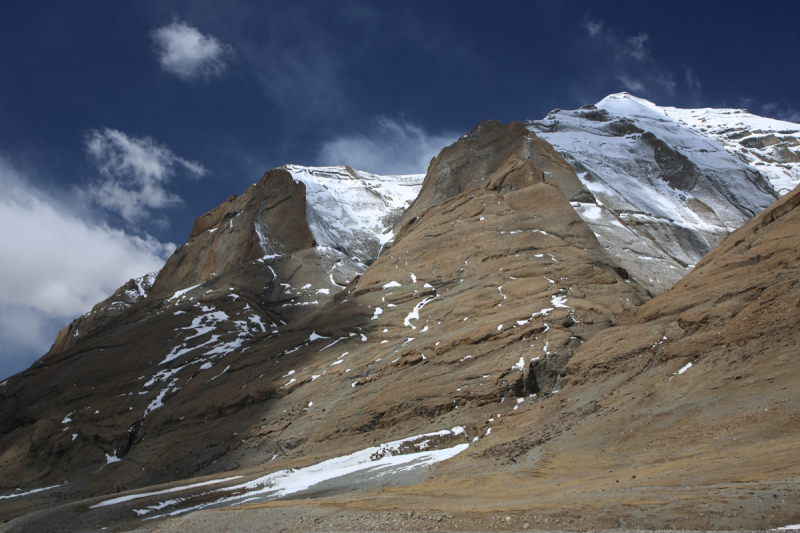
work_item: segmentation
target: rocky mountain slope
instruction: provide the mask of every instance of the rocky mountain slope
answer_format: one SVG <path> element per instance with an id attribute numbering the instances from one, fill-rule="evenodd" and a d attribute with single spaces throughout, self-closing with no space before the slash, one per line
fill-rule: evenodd
<path id="1" fill-rule="evenodd" d="M 728 237 L 719 248 L 708 254 L 678 286 L 639 307 L 634 323 L 602 330 L 581 346 L 564 370 L 566 384 L 558 393 L 539 395 L 509 404 L 494 402 L 485 422 L 488 427 L 468 449 L 451 457 L 417 485 L 401 487 L 372 486 L 369 492 L 330 491 L 321 486 L 312 501 L 263 502 L 256 483 L 215 491 L 212 498 L 230 498 L 229 503 L 252 502 L 234 510 L 226 507 L 162 522 L 154 531 L 210 531 L 234 522 L 241 531 L 258 531 L 264 524 L 296 531 L 341 531 L 361 529 L 470 531 L 540 529 L 653 529 L 710 530 L 771 529 L 800 522 L 797 488 L 800 397 L 798 346 L 800 339 L 800 275 L 797 248 L 800 243 L 800 187 Z M 209 494 L 194 497 L 184 493 L 184 505 L 206 508 Z M 166 497 L 149 496 L 149 508 L 140 502 L 127 508 L 159 509 Z M 309 477 L 327 466 L 319 462 L 315 468 L 297 470 Z M 455 416 L 438 416 L 439 426 L 447 426 Z M 116 502 L 117 514 L 124 517 L 125 504 Z"/>
<path id="2" fill-rule="evenodd" d="M 345 167 L 306 167 L 288 165 L 269 172 L 240 196 L 233 195 L 224 203 L 196 220 L 186 244 L 177 249 L 156 278 L 155 273 L 131 281 L 60 332 L 49 353 L 57 353 L 76 344 L 79 339 L 128 311 L 132 305 L 148 295 L 170 301 L 180 301 L 191 296 L 198 287 L 214 283 L 224 276 L 222 283 L 226 288 L 245 287 L 277 310 L 271 321 L 280 323 L 313 306 L 322 305 L 374 260 L 385 243 L 391 240 L 393 226 L 418 193 L 424 175 L 379 176 Z"/>
<path id="3" fill-rule="evenodd" d="M 187 243 L 176 251 L 155 279 L 133 281 L 62 332 L 48 353 L 28 370 L 0 384 L 0 510 L 7 519 L 57 498 L 67 502 L 40 524 L 59 516 L 66 530 L 83 529 L 95 519 L 112 525 L 143 516 L 272 499 L 296 492 L 315 495 L 310 478 L 335 500 L 352 489 L 355 472 L 374 486 L 422 481 L 419 467 L 443 462 L 427 491 L 459 492 L 467 470 L 482 470 L 486 486 L 508 475 L 521 477 L 530 491 L 514 499 L 507 490 L 482 501 L 484 512 L 554 497 L 541 492 L 546 480 L 572 479 L 572 489 L 555 489 L 605 520 L 598 507 L 608 479 L 595 465 L 646 469 L 655 487 L 658 465 L 685 460 L 666 448 L 708 442 L 710 427 L 726 436 L 725 446 L 746 452 L 761 442 L 781 457 L 791 454 L 795 403 L 787 400 L 778 414 L 753 418 L 749 410 L 796 384 L 788 372 L 796 352 L 798 191 L 791 192 L 725 240 L 725 236 L 780 196 L 769 180 L 782 180 L 741 159 L 766 155 L 752 142 L 727 147 L 738 138 L 722 125 L 722 112 L 673 110 L 622 94 L 575 112 L 554 111 L 544 121 L 506 124 L 486 121 L 435 157 L 425 176 L 381 177 L 350 169 L 286 166 L 267 172 L 258 183 L 196 220 Z M 116 499 L 101 495 L 201 476 L 180 498 L 160 498 L 160 489 Z M 792 154 L 789 127 L 766 134 L 767 127 L 744 116 L 745 139 L 773 135 Z M 709 447 L 720 472 L 735 471 L 730 460 Z M 697 474 L 693 484 L 711 483 L 712 477 Z M 686 419 L 707 429 L 688 432 Z M 791 181 L 796 167 L 779 167 Z M 711 133 L 690 120 L 711 122 Z M 366 499 L 354 506 L 369 512 Z M 797 475 L 790 464 L 781 475 Z"/>

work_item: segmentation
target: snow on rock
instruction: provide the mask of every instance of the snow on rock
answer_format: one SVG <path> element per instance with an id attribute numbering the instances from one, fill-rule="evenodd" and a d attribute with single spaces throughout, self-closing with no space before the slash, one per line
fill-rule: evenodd
<path id="1" fill-rule="evenodd" d="M 426 305 L 431 301 L 437 298 L 437 296 L 433 296 L 424 299 L 420 302 L 416 304 L 413 310 L 405 317 L 404 321 L 404 325 L 413 329 L 417 328 L 411 324 L 410 320 L 419 320 L 419 311 Z"/>
<path id="2" fill-rule="evenodd" d="M 133 279 L 133 287 L 129 289 L 125 290 L 126 302 L 124 303 L 134 303 L 142 299 L 146 298 L 156 279 L 158 272 L 151 272 L 139 278 Z"/>
<path id="3" fill-rule="evenodd" d="M 59 484 L 46 487 L 29 490 L 29 491 L 13 493 L 8 495 L 0 495 L 0 500 L 4 499 L 8 499 L 25 496 L 36 493 L 46 491 L 60 486 L 64 484 Z"/>
<path id="4" fill-rule="evenodd" d="M 175 292 L 172 297 L 168 298 L 167 301 L 179 300 L 180 299 L 186 294 L 192 290 L 204 284 L 202 283 L 183 289 Z"/>
<path id="5" fill-rule="evenodd" d="M 572 111 L 555 110 L 542 120 L 527 122 L 529 130 L 550 143 L 571 165 L 588 192 L 570 199 L 575 210 L 597 235 L 599 241 L 637 281 L 658 292 L 671 288 L 706 253 L 717 246 L 732 231 L 739 227 L 800 181 L 800 163 L 792 162 L 800 152 L 797 142 L 798 125 L 754 116 L 739 110 L 688 110 L 662 107 L 625 93 L 609 95 L 595 105 Z M 769 150 L 773 161 L 766 161 Z"/>
<path id="6" fill-rule="evenodd" d="M 306 220 L 317 244 L 342 250 L 364 268 L 376 259 L 384 244 L 393 239 L 392 227 L 419 193 L 425 175 L 381 176 L 345 167 L 306 167 L 286 164 L 285 168 L 297 182 L 302 182 L 306 188 Z"/>
<path id="7" fill-rule="evenodd" d="M 778 195 L 784 195 L 800 184 L 800 124 L 756 116 L 742 109 L 681 109 L 673 107 L 662 107 L 657 108 L 667 116 L 720 142 L 726 151 L 752 166 L 768 179 Z"/>
<path id="8" fill-rule="evenodd" d="M 554 308 L 570 308 L 566 304 L 566 295 L 554 295 L 551 299 L 551 303 Z"/>
<path id="9" fill-rule="evenodd" d="M 228 314 L 222 311 L 218 311 L 212 306 L 201 306 L 202 315 L 195 317 L 190 325 L 180 329 L 185 330 L 194 330 L 194 334 L 185 338 L 183 342 L 172 349 L 159 364 L 163 365 L 181 357 L 186 354 L 204 347 L 211 348 L 204 352 L 203 356 L 214 356 L 225 355 L 241 346 L 244 340 L 265 329 L 259 316 L 257 320 L 252 319 L 254 315 L 248 315 L 248 320 L 231 320 Z M 232 339 L 226 336 L 227 340 L 220 342 L 223 335 L 217 335 L 212 333 L 218 329 L 219 325 L 225 323 L 230 323 L 236 326 L 236 337 Z M 190 347 L 188 341 L 205 335 L 211 333 L 211 337 L 207 341 Z M 258 326 L 258 331 L 252 326 Z"/>

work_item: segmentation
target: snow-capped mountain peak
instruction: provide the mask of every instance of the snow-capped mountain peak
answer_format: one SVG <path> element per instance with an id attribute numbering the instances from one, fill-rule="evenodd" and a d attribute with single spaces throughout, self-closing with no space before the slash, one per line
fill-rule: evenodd
<path id="1" fill-rule="evenodd" d="M 709 108 L 685 109 L 668 106 L 661 107 L 647 100 L 623 92 L 607 96 L 595 105 L 599 109 L 604 109 L 615 115 L 634 117 L 665 117 L 670 121 L 676 121 L 681 125 L 696 130 L 699 134 L 719 141 L 723 148 L 763 174 L 769 181 L 779 195 L 784 195 L 800 183 L 800 124 L 755 115 L 744 109 L 726 108 Z"/>
<path id="2" fill-rule="evenodd" d="M 597 234 L 600 241 L 635 278 L 659 291 L 669 288 L 689 271 L 703 255 L 718 245 L 724 237 L 800 182 L 798 125 L 754 116 L 742 110 L 726 110 L 665 108 L 626 93 L 608 95 L 596 104 L 572 111 L 554 110 L 544 120 L 528 122 L 529 129 L 550 143 L 572 166 L 596 202 L 574 204 L 575 209 Z"/>

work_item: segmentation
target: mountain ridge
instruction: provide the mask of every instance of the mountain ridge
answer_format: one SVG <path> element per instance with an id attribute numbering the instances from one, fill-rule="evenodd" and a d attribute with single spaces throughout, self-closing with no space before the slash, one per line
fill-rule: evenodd
<path id="1" fill-rule="evenodd" d="M 617 410 L 638 421 L 644 413 L 668 416 L 645 400 L 640 409 L 613 396 L 616 387 L 648 399 L 647 387 L 664 395 L 676 375 L 707 375 L 724 382 L 741 357 L 751 372 L 742 385 L 774 381 L 775 362 L 753 367 L 751 352 L 768 348 L 782 364 L 793 364 L 785 349 L 797 341 L 786 325 L 797 318 L 788 304 L 797 292 L 792 280 L 798 190 L 788 193 L 726 239 L 722 235 L 775 191 L 762 177 L 725 154 L 682 155 L 681 146 L 695 147 L 696 134 L 671 145 L 656 134 L 674 122 L 663 113 L 634 100 L 644 110 L 621 118 L 607 101 L 634 99 L 613 94 L 598 105 L 571 112 L 555 111 L 538 124 L 485 121 L 434 158 L 425 176 L 382 177 L 345 167 L 278 167 L 244 192 L 198 218 L 185 245 L 177 249 L 152 284 L 131 282 L 61 333 L 52 350 L 29 369 L 0 385 L 0 465 L 6 489 L 27 479 L 42 484 L 67 477 L 66 499 L 74 500 L 119 489 L 127 490 L 179 479 L 310 466 L 385 441 L 407 455 L 432 434 L 431 451 L 463 447 L 438 468 L 444 479 L 479 464 L 544 468 L 543 452 L 561 458 L 555 446 L 579 430 L 587 457 L 597 457 L 601 446 L 619 449 L 640 441 L 592 436 L 599 424 L 625 424 Z M 594 137 L 629 143 L 636 162 L 654 197 L 672 198 L 670 220 L 651 209 L 628 219 L 597 183 L 626 184 L 634 171 L 621 163 L 619 176 L 597 171 L 591 150 L 565 153 L 563 137 L 574 133 L 577 123 Z M 767 295 L 789 314 L 778 324 L 759 323 L 768 336 L 746 330 L 746 317 L 765 317 L 758 295 Z M 619 235 L 637 235 L 654 254 L 619 253 Z M 669 276 L 652 279 L 647 272 L 669 272 L 679 259 L 690 274 L 668 291 Z M 732 174 L 696 173 L 698 157 L 721 159 Z M 724 243 L 690 269 L 687 262 L 715 239 Z M 779 273 L 782 289 L 770 291 L 768 281 L 751 282 L 768 270 Z M 124 520 L 135 508 L 127 504 L 107 510 L 111 521 Z M 735 343 L 720 342 L 712 333 L 729 323 Z M 250 475 L 243 490 L 273 482 L 254 474 Z M 703 391 L 687 395 L 687 405 L 710 401 Z M 693 225 L 675 223 L 700 212 L 706 217 Z M 710 409 L 715 425 L 726 416 Z M 757 201 L 735 199 L 752 192 Z M 561 144 L 546 139 L 562 133 Z M 12 506 L 3 516 L 20 515 Z"/>

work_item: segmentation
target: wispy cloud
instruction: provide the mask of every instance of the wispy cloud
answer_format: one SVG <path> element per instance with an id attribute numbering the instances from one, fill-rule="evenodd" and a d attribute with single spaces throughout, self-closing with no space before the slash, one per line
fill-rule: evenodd
<path id="1" fill-rule="evenodd" d="M 643 32 L 634 36 L 627 37 L 625 46 L 621 47 L 621 53 L 629 55 L 637 61 L 644 61 L 649 55 L 649 50 L 646 46 L 649 36 Z"/>
<path id="2" fill-rule="evenodd" d="M 586 31 L 591 49 L 590 53 L 594 58 L 594 63 L 596 67 L 594 85 L 602 84 L 608 86 L 611 91 L 614 85 L 622 89 L 646 96 L 673 95 L 677 86 L 674 73 L 657 62 L 650 48 L 651 40 L 649 34 L 642 32 L 627 35 L 617 29 L 610 27 L 603 21 L 594 19 L 588 13 L 583 16 L 581 25 Z M 694 93 L 699 91 L 699 77 L 686 67 L 694 85 L 690 88 Z"/>
<path id="3" fill-rule="evenodd" d="M 582 25 L 589 33 L 591 36 L 595 36 L 600 33 L 604 25 L 604 21 L 593 21 L 584 16 L 584 21 Z"/>
<path id="4" fill-rule="evenodd" d="M 403 121 L 397 121 L 384 117 L 379 117 L 369 133 L 338 137 L 323 144 L 317 159 L 320 165 L 349 165 L 357 169 L 385 175 L 425 173 L 430 162 L 443 148 L 456 140 L 459 136 L 454 133 L 431 134 L 420 127 Z"/>
<path id="5" fill-rule="evenodd" d="M 646 92 L 644 84 L 637 80 L 624 73 L 616 75 L 617 80 L 621 83 L 625 89 L 634 93 L 644 93 Z"/>
<path id="6" fill-rule="evenodd" d="M 85 189 L 86 194 L 99 205 L 122 216 L 126 221 L 133 224 L 148 215 L 150 209 L 161 209 L 181 202 L 180 197 L 166 190 L 165 186 L 177 170 L 182 170 L 191 177 L 201 177 L 208 172 L 201 164 L 187 160 L 174 154 L 167 146 L 158 143 L 150 137 L 140 138 L 131 137 L 118 130 L 106 128 L 102 131 L 93 130 L 86 136 L 86 149 L 104 178 L 101 182 Z"/>
<path id="7" fill-rule="evenodd" d="M 800 123 L 800 111 L 795 109 L 785 101 L 780 101 L 762 105 L 761 108 L 763 114 L 770 117 L 790 122 Z"/>
<path id="8" fill-rule="evenodd" d="M 687 87 L 690 91 L 694 92 L 698 92 L 701 90 L 702 86 L 699 76 L 695 73 L 691 67 L 686 66 L 685 65 L 683 69 L 684 73 L 684 79 Z"/>
<path id="9" fill-rule="evenodd" d="M 631 59 L 641 62 L 650 58 L 650 51 L 647 45 L 649 40 L 649 35 L 645 33 L 639 33 L 635 35 L 625 36 L 613 29 L 606 27 L 604 21 L 600 20 L 594 20 L 587 14 L 585 14 L 581 25 L 588 32 L 589 36 L 597 40 L 614 55 L 617 60 Z"/>
<path id="10" fill-rule="evenodd" d="M 29 184 L 28 180 L 4 159 L 0 157 L 0 225 L 16 230 L 0 232 L 0 248 L 3 252 L 0 262 L 0 342 L 5 347 L 0 352 L 0 367 L 10 373 L 20 370 L 46 351 L 54 339 L 57 329 L 64 326 L 73 318 L 90 310 L 92 306 L 106 298 L 127 280 L 159 269 L 175 248 L 172 243 L 161 243 L 149 235 L 137 236 L 98 222 L 82 219 L 70 209 Z"/>
<path id="11" fill-rule="evenodd" d="M 234 51 L 232 46 L 222 43 L 216 38 L 210 35 L 204 35 L 198 29 L 176 19 L 169 25 L 152 31 L 152 38 L 156 46 L 162 68 L 176 75 L 181 79 L 186 81 L 205 80 L 222 75 L 226 68 L 227 64 L 234 56 Z"/>
<path id="12" fill-rule="evenodd" d="M 260 21 L 258 29 L 259 39 L 240 38 L 236 48 L 255 74 L 267 98 L 292 116 L 292 120 L 310 120 L 324 113 L 328 116 L 344 114 L 351 103 L 347 85 L 354 80 L 346 75 L 346 64 L 353 60 L 344 53 L 339 34 L 330 31 L 331 20 L 341 21 L 335 4 L 311 7 L 301 2 L 271 5 L 269 16 Z M 363 32 L 354 24 L 343 24 L 350 38 L 359 43 Z M 315 15 L 309 16 L 309 9 L 313 9 Z M 242 24 L 251 31 L 248 24 Z"/>

